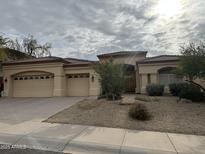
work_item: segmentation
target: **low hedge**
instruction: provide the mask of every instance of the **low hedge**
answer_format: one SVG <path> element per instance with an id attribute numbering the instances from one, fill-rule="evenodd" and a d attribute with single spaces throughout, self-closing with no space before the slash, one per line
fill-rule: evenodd
<path id="1" fill-rule="evenodd" d="M 181 82 L 179 83 L 173 83 L 169 84 L 169 89 L 170 93 L 174 96 L 179 96 L 179 92 L 180 93 L 182 89 L 187 89 L 185 88 L 189 86 L 189 84 L 185 82 Z"/>
<path id="2" fill-rule="evenodd" d="M 194 102 L 201 102 L 205 100 L 205 95 L 202 91 L 201 93 L 201 89 L 197 86 L 191 84 L 187 84 L 189 85 L 184 88 L 182 88 L 179 94 L 179 97 L 182 98 L 188 99 L 193 101 Z"/>
<path id="3" fill-rule="evenodd" d="M 205 97 L 204 93 L 200 91 L 202 90 L 197 86 L 189 83 L 183 82 L 179 83 L 175 83 L 169 84 L 169 88 L 170 92 L 173 96 L 180 96 L 178 97 L 188 99 L 194 102 L 199 102 L 204 101 Z"/>
<path id="4" fill-rule="evenodd" d="M 155 84 L 150 84 L 146 86 L 146 91 L 149 96 L 162 96 L 164 92 L 164 86 L 163 85 Z"/>

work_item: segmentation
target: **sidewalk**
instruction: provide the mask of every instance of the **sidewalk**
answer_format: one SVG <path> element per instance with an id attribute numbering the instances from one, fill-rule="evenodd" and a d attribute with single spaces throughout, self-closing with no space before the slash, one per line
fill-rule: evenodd
<path id="1" fill-rule="evenodd" d="M 18 147 L 26 146 L 26 147 L 30 148 L 53 151 L 57 151 L 66 153 L 81 154 L 205 154 L 205 136 L 186 135 L 180 134 L 166 133 L 146 131 L 140 131 L 123 129 L 111 128 L 100 127 L 86 126 L 77 125 L 61 124 L 55 124 L 43 123 L 38 120 L 34 120 L 14 125 L 4 125 L 0 123 L 0 144 L 5 144 L 14 145 Z"/>

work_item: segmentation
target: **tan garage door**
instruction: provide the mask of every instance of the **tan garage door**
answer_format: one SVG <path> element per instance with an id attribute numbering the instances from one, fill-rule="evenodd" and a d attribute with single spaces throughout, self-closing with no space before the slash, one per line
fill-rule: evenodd
<path id="1" fill-rule="evenodd" d="M 89 94 L 89 74 L 70 74 L 69 76 L 68 74 L 67 86 L 68 96 L 88 96 Z"/>
<path id="2" fill-rule="evenodd" d="M 13 77 L 13 97 L 52 97 L 53 95 L 53 76 L 45 75 L 34 75 L 30 76 L 19 76 Z"/>

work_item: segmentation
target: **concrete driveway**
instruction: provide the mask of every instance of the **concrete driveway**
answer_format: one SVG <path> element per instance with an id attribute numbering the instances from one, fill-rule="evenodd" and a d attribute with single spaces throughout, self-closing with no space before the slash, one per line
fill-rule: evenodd
<path id="1" fill-rule="evenodd" d="M 54 97 L 52 98 L 1 98 L 0 101 L 0 123 L 9 124 L 16 124 L 21 123 L 25 121 L 32 121 L 36 120 L 37 121 L 41 121 L 46 119 L 52 115 L 62 110 L 71 106 L 81 100 L 85 98 L 86 97 Z"/>

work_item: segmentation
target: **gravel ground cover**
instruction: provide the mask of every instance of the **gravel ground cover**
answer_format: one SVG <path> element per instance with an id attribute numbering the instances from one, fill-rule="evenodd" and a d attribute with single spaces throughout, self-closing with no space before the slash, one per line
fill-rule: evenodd
<path id="1" fill-rule="evenodd" d="M 119 105 L 119 102 L 108 101 L 103 99 L 99 100 L 90 99 L 84 100 L 52 116 L 46 120 L 46 122 L 55 123 L 73 124 L 88 125 L 109 127 L 118 128 L 123 128 L 141 130 L 157 131 L 166 132 L 180 133 L 201 135 L 205 135 L 205 103 L 178 103 L 176 98 L 166 97 L 157 97 L 157 99 L 150 99 L 154 101 L 139 101 L 146 105 L 148 109 L 152 116 L 151 121 L 139 121 L 131 119 L 128 115 L 129 108 L 133 105 Z M 136 104 L 140 102 L 136 100 Z M 145 96 L 146 98 L 149 96 Z"/>

